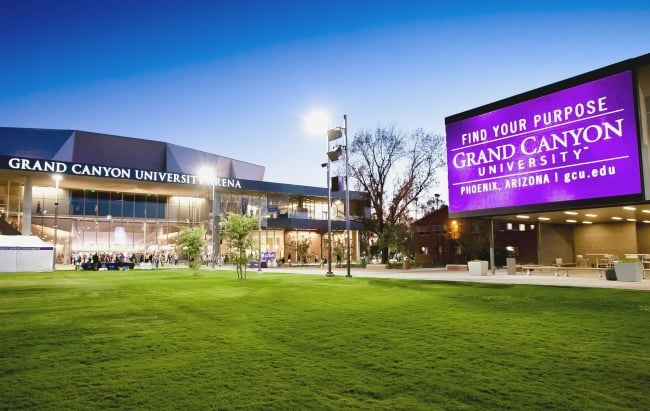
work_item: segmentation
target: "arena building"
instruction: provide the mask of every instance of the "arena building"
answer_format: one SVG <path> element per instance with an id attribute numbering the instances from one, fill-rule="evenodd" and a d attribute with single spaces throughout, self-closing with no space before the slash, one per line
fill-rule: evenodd
<path id="1" fill-rule="evenodd" d="M 220 237 L 218 228 L 229 211 L 263 217 L 259 233 L 253 233 L 264 258 L 270 262 L 302 258 L 313 264 L 327 254 L 328 238 L 328 188 L 263 181 L 265 167 L 164 142 L 81 131 L 2 127 L 0 131 L 0 229 L 4 235 L 34 235 L 55 245 L 57 263 L 69 263 L 72 256 L 94 254 L 154 256 L 167 260 L 178 256 L 177 242 L 180 229 L 185 226 L 204 225 L 207 231 L 205 257 L 220 262 L 227 254 L 228 242 Z M 346 228 L 344 192 L 332 194 L 332 254 L 342 253 Z M 361 192 L 350 192 L 351 261 L 359 258 L 359 224 L 354 220 L 365 212 L 366 201 Z M 298 245 L 306 243 L 309 248 L 298 257 Z"/>

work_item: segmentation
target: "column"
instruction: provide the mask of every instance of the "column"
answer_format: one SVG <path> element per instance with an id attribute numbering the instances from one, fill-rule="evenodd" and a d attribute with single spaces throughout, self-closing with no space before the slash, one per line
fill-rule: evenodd
<path id="1" fill-rule="evenodd" d="M 220 262 L 221 253 L 220 252 L 220 227 L 221 205 L 221 194 L 219 191 L 215 191 L 213 198 L 213 210 L 214 226 L 212 227 L 213 233 L 213 247 L 213 251 L 214 257 L 219 258 L 216 262 Z"/>
<path id="2" fill-rule="evenodd" d="M 25 179 L 23 195 L 23 202 L 22 235 L 24 236 L 30 236 L 31 234 L 32 196 L 32 181 L 31 176 L 26 176 Z"/>

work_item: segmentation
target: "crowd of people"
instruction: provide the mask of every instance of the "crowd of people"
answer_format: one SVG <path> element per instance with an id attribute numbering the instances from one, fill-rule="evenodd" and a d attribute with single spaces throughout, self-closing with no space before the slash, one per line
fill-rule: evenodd
<path id="1" fill-rule="evenodd" d="M 74 265 L 76 270 L 86 269 L 99 270 L 100 268 L 115 269 L 133 268 L 136 265 L 144 263 L 150 264 L 155 268 L 161 267 L 167 265 L 178 265 L 179 260 L 178 255 L 169 251 L 161 251 L 157 252 L 135 253 L 112 252 L 96 253 L 72 253 L 70 257 L 70 262 Z"/>

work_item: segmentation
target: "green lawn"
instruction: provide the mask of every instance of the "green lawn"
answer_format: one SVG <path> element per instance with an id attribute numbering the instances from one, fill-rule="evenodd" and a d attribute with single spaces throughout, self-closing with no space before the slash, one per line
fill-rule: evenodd
<path id="1" fill-rule="evenodd" d="M 648 409 L 650 402 L 650 293 L 637 291 L 337 277 L 249 272 L 247 280 L 237 280 L 234 271 L 204 271 L 195 279 L 189 270 L 158 270 L 154 271 L 92 272 L 63 271 L 43 274 L 0 274 L 0 409 L 114 409 L 197 410 L 226 409 L 331 410 L 354 409 L 382 410 L 527 409 L 615 410 Z"/>

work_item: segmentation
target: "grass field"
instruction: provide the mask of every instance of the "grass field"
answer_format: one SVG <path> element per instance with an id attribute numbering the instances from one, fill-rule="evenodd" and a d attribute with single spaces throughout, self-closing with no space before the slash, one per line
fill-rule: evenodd
<path id="1" fill-rule="evenodd" d="M 410 410 L 501 409 L 641 410 L 650 407 L 650 293 L 618 290 L 334 277 L 249 272 L 247 280 L 237 280 L 234 271 L 206 271 L 194 279 L 189 269 L 115 272 L 61 272 L 38 274 L 0 274 L 0 410 L 146 409 L 187 410 L 233 409 L 282 410 Z"/>

